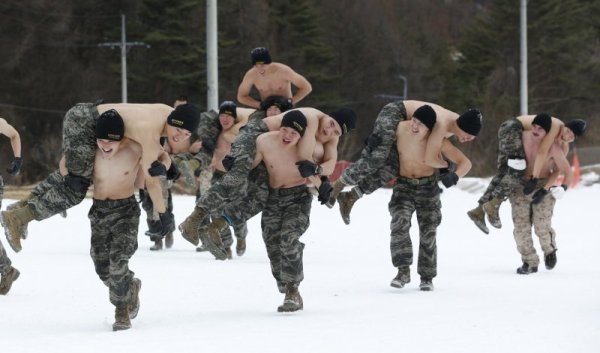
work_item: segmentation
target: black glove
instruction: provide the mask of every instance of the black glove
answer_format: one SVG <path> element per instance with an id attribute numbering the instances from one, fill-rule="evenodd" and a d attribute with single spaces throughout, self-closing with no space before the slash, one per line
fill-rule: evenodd
<path id="1" fill-rule="evenodd" d="M 138 192 L 139 196 L 139 200 L 138 203 L 143 203 L 148 196 L 145 190 L 143 189 L 139 189 Z"/>
<path id="2" fill-rule="evenodd" d="M 304 178 L 319 174 L 320 174 L 321 170 L 321 167 L 317 164 L 307 160 L 304 160 L 296 162 L 296 164 L 301 175 Z"/>
<path id="3" fill-rule="evenodd" d="M 367 152 L 371 152 L 381 144 L 382 140 L 380 136 L 374 133 L 371 133 L 365 141 Z"/>
<path id="4" fill-rule="evenodd" d="M 318 200 L 322 205 L 327 203 L 328 202 L 330 197 L 333 190 L 333 187 L 326 176 L 320 179 L 322 182 L 318 190 Z"/>
<path id="5" fill-rule="evenodd" d="M 446 159 L 445 159 L 448 164 L 448 166 L 444 168 L 440 168 L 438 169 L 439 171 L 440 177 L 448 173 L 457 171 L 456 170 L 456 163 L 453 162 L 453 161 Z"/>
<path id="6" fill-rule="evenodd" d="M 166 213 L 159 213 L 160 227 L 160 234 L 161 238 L 171 233 L 175 230 L 175 225 L 174 218 L 171 214 L 164 212 Z"/>
<path id="7" fill-rule="evenodd" d="M 532 193 L 536 187 L 538 183 L 538 179 L 536 178 L 531 177 L 524 187 L 523 189 L 523 193 L 526 195 L 528 195 Z"/>
<path id="8" fill-rule="evenodd" d="M 10 175 L 15 176 L 20 172 L 23 160 L 22 161 L 22 157 L 15 157 L 14 159 L 6 170 Z"/>
<path id="9" fill-rule="evenodd" d="M 206 137 L 202 139 L 202 149 L 206 152 L 210 154 L 213 154 L 215 149 L 216 143 L 215 139 L 207 137 Z"/>
<path id="10" fill-rule="evenodd" d="M 64 177 L 64 184 L 73 191 L 78 194 L 85 193 L 91 184 L 91 180 L 75 175 L 69 173 L 69 174 Z"/>
<path id="11" fill-rule="evenodd" d="M 148 170 L 148 174 L 149 172 L 150 176 L 154 177 L 167 174 L 167 170 L 163 163 L 161 163 L 161 162 L 157 160 L 152 163 L 150 168 Z"/>
<path id="12" fill-rule="evenodd" d="M 543 199 L 548 193 L 547 189 L 541 188 L 534 193 L 532 197 L 532 204 L 536 204 L 540 203 Z"/>
<path id="13" fill-rule="evenodd" d="M 166 174 L 167 180 L 171 180 L 176 181 L 181 175 L 181 173 L 174 162 L 172 162 L 170 167 L 167 171 Z"/>
<path id="14" fill-rule="evenodd" d="M 222 163 L 225 170 L 225 171 L 229 171 L 232 167 L 234 163 L 235 157 L 233 157 L 229 155 L 228 155 L 223 158 Z"/>
<path id="15" fill-rule="evenodd" d="M 440 177 L 441 181 L 446 188 L 449 188 L 457 184 L 457 182 L 459 178 L 457 174 L 453 172 L 449 172 L 442 175 Z"/>

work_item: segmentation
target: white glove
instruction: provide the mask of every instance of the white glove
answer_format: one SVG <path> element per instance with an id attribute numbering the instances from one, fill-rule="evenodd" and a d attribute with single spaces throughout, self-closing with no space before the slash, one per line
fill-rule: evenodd
<path id="1" fill-rule="evenodd" d="M 510 168 L 517 170 L 525 170 L 527 165 L 525 160 L 523 159 L 508 159 L 507 163 Z"/>
<path id="2" fill-rule="evenodd" d="M 558 199 L 562 198 L 564 194 L 566 191 L 566 187 L 562 185 L 560 186 L 554 186 L 550 188 L 550 192 L 551 192 L 553 197 L 558 200 Z"/>

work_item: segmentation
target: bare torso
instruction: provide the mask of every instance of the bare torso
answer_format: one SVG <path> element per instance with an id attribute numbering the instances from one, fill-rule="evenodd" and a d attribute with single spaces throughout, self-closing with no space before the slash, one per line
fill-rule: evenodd
<path id="1" fill-rule="evenodd" d="M 133 195 L 135 188 L 135 182 L 140 166 L 140 161 L 142 153 L 141 145 L 134 141 L 125 139 L 121 142 L 121 146 L 114 156 L 105 159 L 97 148 L 94 166 L 93 185 L 94 183 L 94 199 L 105 200 L 109 199 L 114 200 L 127 198 Z"/>
<path id="2" fill-rule="evenodd" d="M 538 155 L 541 142 L 543 138 L 538 138 L 534 137 L 531 131 L 524 131 L 522 134 L 522 138 L 526 159 L 527 165 L 525 174 L 527 178 L 531 177 L 533 173 L 533 168 L 535 160 Z M 551 174 L 551 170 L 554 164 L 552 160 L 548 158 L 541 169 L 540 178 L 547 178 Z"/>
<path id="3" fill-rule="evenodd" d="M 399 175 L 410 178 L 418 178 L 430 176 L 434 173 L 433 168 L 425 164 L 424 160 L 428 134 L 426 131 L 422 131 L 416 134 L 411 131 L 411 121 L 404 121 L 399 123 L 396 131 L 397 141 L 397 146 L 400 166 Z"/>
<path id="4" fill-rule="evenodd" d="M 258 91 L 261 99 L 261 101 L 271 96 L 280 96 L 288 98 L 292 98 L 291 81 L 292 77 L 290 76 L 292 72 L 288 66 L 274 62 L 261 69 L 257 67 L 252 68 L 247 72 L 247 77 L 253 84 Z"/>
<path id="5" fill-rule="evenodd" d="M 268 171 L 269 177 L 269 186 L 272 188 L 288 188 L 304 184 L 306 180 L 300 174 L 296 164 L 299 160 L 297 156 L 296 146 L 286 146 L 281 141 L 280 135 L 278 131 L 261 134 L 257 139 L 257 149 L 262 155 L 262 159 Z"/>
<path id="6" fill-rule="evenodd" d="M 221 131 L 217 139 L 215 149 L 213 153 L 211 165 L 214 169 L 224 172 L 225 169 L 222 163 L 223 158 L 230 152 L 231 148 L 231 143 L 227 141 L 225 137 L 226 131 Z"/>

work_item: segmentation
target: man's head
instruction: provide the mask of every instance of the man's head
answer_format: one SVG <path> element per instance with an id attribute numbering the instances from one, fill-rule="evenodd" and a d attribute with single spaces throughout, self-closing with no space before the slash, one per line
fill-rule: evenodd
<path id="1" fill-rule="evenodd" d="M 250 54 L 251 56 L 252 63 L 253 65 L 264 64 L 269 64 L 272 62 L 270 54 L 267 48 L 263 47 L 257 47 L 252 50 Z"/>
<path id="2" fill-rule="evenodd" d="M 349 108 L 341 108 L 336 110 L 329 113 L 328 115 L 336 121 L 339 126 L 342 135 L 347 133 L 356 127 L 356 123 L 357 117 L 353 110 Z"/>
<path id="3" fill-rule="evenodd" d="M 565 124 L 562 133 L 561 131 L 560 139 L 564 142 L 569 143 L 574 141 L 576 137 L 580 137 L 583 136 L 587 128 L 587 122 L 582 119 L 573 119 L 566 123 Z"/>
<path id="4" fill-rule="evenodd" d="M 458 117 L 456 121 L 459 131 L 456 135 L 460 142 L 465 142 L 473 140 L 479 133 L 482 127 L 482 115 L 480 111 L 476 109 L 470 109 Z"/>
<path id="5" fill-rule="evenodd" d="M 188 103 L 188 99 L 187 96 L 183 95 L 179 95 L 174 102 L 173 107 L 175 108 L 180 105 Z"/>
<path id="6" fill-rule="evenodd" d="M 116 110 L 110 109 L 100 115 L 96 121 L 96 125 L 95 132 L 97 145 L 104 157 L 109 157 L 113 155 L 118 151 L 121 141 L 124 137 L 124 123 L 122 118 Z"/>
<path id="7" fill-rule="evenodd" d="M 223 101 L 219 107 L 219 121 L 223 129 L 226 130 L 232 127 L 237 119 L 237 108 L 236 104 L 232 101 Z"/>
<path id="8" fill-rule="evenodd" d="M 182 141 L 190 137 L 192 133 L 195 133 L 199 123 L 200 116 L 200 112 L 196 106 L 186 103 L 176 107 L 167 118 L 167 124 L 166 128 L 168 140 L 170 144 L 174 142 L 175 143 Z"/>
<path id="9" fill-rule="evenodd" d="M 283 142 L 285 145 L 290 144 L 294 144 L 304 135 L 307 125 L 307 120 L 305 116 L 301 111 L 297 110 L 293 110 L 286 113 L 282 118 L 280 131 L 282 135 Z"/>
<path id="10" fill-rule="evenodd" d="M 545 113 L 540 113 L 533 118 L 532 125 L 532 134 L 536 137 L 543 137 L 550 131 L 552 124 L 552 119 L 550 115 Z"/>
<path id="11" fill-rule="evenodd" d="M 291 99 L 286 97 L 278 96 L 269 96 L 261 103 L 260 108 L 266 112 L 266 117 L 277 115 L 287 111 L 293 108 L 293 104 Z"/>
<path id="12" fill-rule="evenodd" d="M 419 133 L 422 127 L 426 128 L 428 132 L 432 130 L 435 124 L 437 119 L 437 115 L 432 107 L 428 105 L 424 105 L 416 109 L 412 116 L 411 129 L 413 133 Z"/>

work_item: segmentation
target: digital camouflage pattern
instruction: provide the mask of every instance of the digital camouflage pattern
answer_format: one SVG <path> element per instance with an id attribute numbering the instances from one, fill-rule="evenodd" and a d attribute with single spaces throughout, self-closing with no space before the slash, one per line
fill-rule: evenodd
<path id="1" fill-rule="evenodd" d="M 355 185 L 370 174 L 375 170 L 379 170 L 385 163 L 388 158 L 391 149 L 395 149 L 396 133 L 398 123 L 407 119 L 407 113 L 402 100 L 390 103 L 384 106 L 380 112 L 374 124 L 373 132 L 367 141 L 379 141 L 379 143 L 370 143 L 362 150 L 360 158 L 344 171 L 341 178 L 346 185 Z"/>
<path id="2" fill-rule="evenodd" d="M 436 231 L 442 220 L 440 194 L 436 176 L 414 179 L 399 177 L 393 189 L 393 194 L 389 206 L 389 211 L 392 217 L 391 226 L 391 240 L 390 245 L 392 262 L 395 267 L 408 266 L 413 263 L 413 250 L 410 233 L 412 215 L 416 211 L 419 228 L 419 246 L 417 270 L 422 279 L 433 279 L 437 274 L 437 258 Z M 411 181 L 422 181 L 422 185 L 414 185 Z"/>
<path id="3" fill-rule="evenodd" d="M 11 260 L 9 259 L 5 249 L 1 241 L 0 242 L 0 274 L 4 275 L 11 267 Z"/>
<path id="4" fill-rule="evenodd" d="M 514 229 L 513 234 L 517 245 L 517 249 L 521 255 L 522 261 L 531 267 L 538 266 L 540 261 L 534 246 L 532 236 L 532 226 L 539 240 L 540 246 L 545 256 L 556 250 L 556 234 L 551 224 L 554 208 L 556 201 L 551 193 L 545 196 L 539 204 L 532 204 L 532 195 L 524 195 L 522 187 L 518 187 L 509 197 L 512 210 L 512 218 L 514 225 Z M 541 180 L 538 185 L 540 187 L 545 184 L 546 180 Z"/>
<path id="5" fill-rule="evenodd" d="M 304 245 L 299 239 L 308 228 L 310 223 L 309 219 L 312 201 L 312 196 L 306 185 L 283 189 L 270 189 L 268 200 L 262 215 L 261 224 L 263 239 L 265 243 L 271 266 L 272 273 L 278 284 L 299 283 L 303 280 L 303 253 Z"/>
<path id="6" fill-rule="evenodd" d="M 478 201 L 480 205 L 489 201 L 494 197 L 500 200 L 505 200 L 518 188 L 525 173 L 525 170 L 520 171 L 509 167 L 507 163 L 508 159 L 525 159 L 525 154 L 522 141 L 523 126 L 519 120 L 513 118 L 502 123 L 499 129 L 498 134 L 499 148 L 497 160 L 497 166 L 498 172 L 492 179 L 482 197 Z"/>
<path id="7" fill-rule="evenodd" d="M 117 307 L 125 307 L 131 302 L 131 286 L 134 273 L 128 267 L 129 260 L 138 248 L 137 240 L 140 209 L 134 196 L 126 199 L 116 200 L 94 200 L 88 215 L 91 225 L 91 247 L 90 252 L 96 272 L 101 280 L 109 286 L 109 298 L 111 303 Z"/>
<path id="8" fill-rule="evenodd" d="M 387 159 L 384 165 L 374 172 L 367 175 L 361 180 L 357 184 L 362 194 L 370 194 L 383 186 L 394 178 L 398 176 L 399 172 L 399 157 L 397 148 L 393 145 Z"/>

